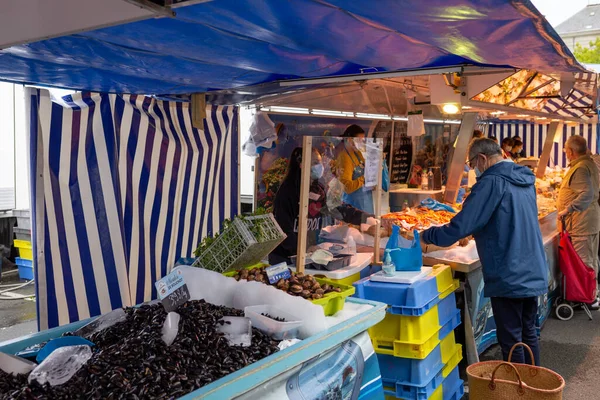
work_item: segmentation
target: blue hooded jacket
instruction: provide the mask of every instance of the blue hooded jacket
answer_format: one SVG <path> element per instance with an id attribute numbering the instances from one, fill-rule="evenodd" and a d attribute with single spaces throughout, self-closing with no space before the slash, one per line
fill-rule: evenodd
<path id="1" fill-rule="evenodd" d="M 473 235 L 482 265 L 485 286 L 483 294 L 487 297 L 498 297 L 517 298 L 534 297 L 546 293 L 548 288 L 547 264 L 538 219 L 535 184 L 535 177 L 529 169 L 511 162 L 499 162 L 489 168 L 479 177 L 470 194 L 464 202 L 462 210 L 446 226 L 430 228 L 423 233 L 422 238 L 425 243 L 446 247 L 465 237 Z"/>

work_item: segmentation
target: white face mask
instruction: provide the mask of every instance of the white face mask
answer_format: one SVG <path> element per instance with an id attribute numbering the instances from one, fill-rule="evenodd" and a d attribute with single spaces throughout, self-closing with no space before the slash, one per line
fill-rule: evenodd
<path id="1" fill-rule="evenodd" d="M 312 166 L 311 167 L 311 178 L 314 180 L 319 179 L 323 176 L 324 170 L 324 166 L 321 164 L 317 164 Z"/>
<path id="2" fill-rule="evenodd" d="M 366 150 L 366 142 L 365 138 L 354 138 L 354 144 L 357 149 L 362 152 L 365 152 Z"/>
<path id="3" fill-rule="evenodd" d="M 480 177 L 482 173 L 479 169 L 480 168 L 476 167 L 474 169 L 476 177 L 478 178 Z"/>

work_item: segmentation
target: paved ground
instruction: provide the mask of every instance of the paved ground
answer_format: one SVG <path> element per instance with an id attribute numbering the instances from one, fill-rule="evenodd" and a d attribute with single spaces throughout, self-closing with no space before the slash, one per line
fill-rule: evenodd
<path id="1" fill-rule="evenodd" d="M 35 301 L 29 300 L 0 300 L 0 342 L 10 339 L 16 338 L 37 331 L 36 312 L 36 308 Z M 6 285 L 15 283 L 19 283 L 18 275 L 15 273 L 3 273 L 0 285 Z M 34 294 L 34 286 L 32 284 L 11 293 L 26 295 L 30 295 Z M 5 293 L 0 296 L 6 296 L 9 294 Z M 7 288 L 0 288 L 1 291 Z"/>
<path id="2" fill-rule="evenodd" d="M 577 311 L 574 317 L 571 321 L 564 322 L 550 317 L 542 331 L 541 346 L 541 356 L 542 366 L 552 369 L 562 375 L 567 380 L 563 398 L 567 400 L 591 400 L 600 399 L 600 311 L 593 312 L 594 320 L 590 322 L 583 311 Z M 501 359 L 501 354 L 498 346 L 494 346 L 481 356 L 482 360 L 489 359 Z"/>

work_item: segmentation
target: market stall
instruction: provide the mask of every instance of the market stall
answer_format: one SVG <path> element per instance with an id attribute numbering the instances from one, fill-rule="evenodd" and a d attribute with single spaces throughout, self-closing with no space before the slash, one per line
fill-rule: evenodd
<path id="1" fill-rule="evenodd" d="M 179 397 L 272 399 L 309 397 L 381 398 L 382 380 L 372 343 L 364 332 L 382 320 L 410 321 L 415 329 L 436 327 L 420 338 L 417 354 L 411 354 L 411 341 L 398 337 L 406 332 L 380 335 L 379 345 L 392 343 L 390 365 L 426 365 L 434 356 L 436 368 L 419 382 L 386 375 L 386 394 L 445 397 L 463 395 L 457 368 L 462 352 L 452 333 L 460 323 L 455 302 L 457 285 L 448 266 L 436 266 L 415 282 L 404 282 L 401 287 L 423 301 L 410 303 L 381 298 L 393 311 L 385 312 L 383 303 L 347 298 L 354 287 L 313 277 L 305 265 L 312 142 L 303 136 L 297 271 L 268 285 L 264 273 L 247 261 L 233 269 L 224 245 L 203 268 L 173 266 L 180 257 L 189 257 L 205 237 L 227 237 L 224 221 L 238 213 L 237 104 L 253 104 L 276 113 L 279 105 L 291 112 L 391 122 L 390 154 L 403 156 L 397 170 L 400 181 L 408 178 L 409 131 L 425 131 L 423 112 L 443 129 L 433 133 L 446 148 L 421 154 L 421 181 L 424 167 L 446 168 L 444 196 L 457 197 L 459 170 L 447 161 L 464 164 L 465 144 L 476 122 L 475 112 L 464 114 L 460 131 L 445 127 L 462 122 L 439 108 L 442 104 L 462 102 L 436 95 L 460 96 L 467 76 L 481 91 L 517 69 L 555 71 L 568 75 L 582 71 L 540 14 L 528 4 L 498 0 L 493 13 L 473 0 L 455 0 L 441 7 L 385 1 L 367 9 L 360 1 L 334 5 L 317 2 L 256 2 L 134 1 L 146 11 L 131 18 L 154 18 L 107 28 L 112 23 L 101 18 L 87 28 L 104 27 L 63 37 L 55 29 L 38 42 L 26 35 L 0 51 L 0 78 L 8 81 L 86 91 L 52 101 L 48 91 L 33 89 L 28 96 L 34 263 L 41 333 L 0 345 L 6 354 L 18 353 L 33 345 L 43 354 L 47 339 L 72 340 L 68 333 L 83 327 L 89 318 L 119 312 L 121 321 L 84 337 L 99 343 L 50 353 L 69 366 L 49 371 L 34 365 L 20 361 L 17 388 L 0 383 L 3 397 L 15 391 L 89 390 L 90 397 L 109 397 L 118 393 L 141 397 Z M 281 351 L 263 332 L 252 330 L 251 355 L 229 341 L 230 332 L 215 331 L 228 325 L 221 317 L 240 317 L 247 307 L 262 306 L 268 297 L 274 306 L 290 302 L 289 313 L 301 314 L 303 323 L 321 321 L 321 328 L 299 334 L 302 340 Z M 181 282 L 176 275 L 183 270 L 204 271 L 203 279 L 187 278 L 158 304 L 142 304 L 165 294 L 154 284 L 166 278 Z M 368 267 L 358 254 L 347 268 L 351 278 Z M 371 253 L 378 262 L 380 226 L 376 221 Z M 333 371 L 326 388 L 310 379 L 324 371 Z M 377 172 L 374 187 L 381 190 L 381 156 L 371 159 Z M 67 378 L 53 390 L 29 383 Z M 470 24 L 455 25 L 466 9 L 472 10 Z M 375 195 L 372 215 L 382 216 L 380 195 Z M 175 305 L 182 322 L 174 322 L 165 304 Z M 171 361 L 167 338 L 178 325 Z M 198 255 L 199 264 L 215 242 L 205 243 Z M 479 34 L 489 28 L 504 32 L 505 36 Z M 190 365 L 203 372 L 191 383 Z M 227 267 L 210 273 L 206 270 L 223 261 Z M 211 350 L 196 333 L 210 335 Z M 395 126 L 406 128 L 394 143 Z M 521 51 L 526 46 L 538 55 L 532 58 Z M 303 104 L 298 94 L 320 103 Z M 365 293 L 372 290 L 362 283 L 355 286 Z M 461 42 L 461 46 L 446 41 L 449 36 Z M 428 99 L 429 82 L 437 82 Z M 518 51 L 505 42 L 519 42 Z M 261 315 L 276 322 L 283 317 Z M 213 291 L 212 302 L 202 290 Z M 491 25 L 489 15 L 501 15 Z"/>

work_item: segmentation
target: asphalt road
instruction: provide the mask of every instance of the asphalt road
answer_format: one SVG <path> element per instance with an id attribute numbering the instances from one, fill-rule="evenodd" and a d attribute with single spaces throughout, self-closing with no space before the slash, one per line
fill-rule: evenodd
<path id="1" fill-rule="evenodd" d="M 541 366 L 554 370 L 563 376 L 566 382 L 563 398 L 565 400 L 593 400 L 600 399 L 600 311 L 591 311 L 594 318 L 591 322 L 582 310 L 578 310 L 571 321 L 561 321 L 551 316 L 547 321 L 541 334 Z M 481 356 L 481 360 L 497 359 L 501 358 L 499 346 L 493 346 Z M 468 395 L 463 398 L 468 400 Z"/>

